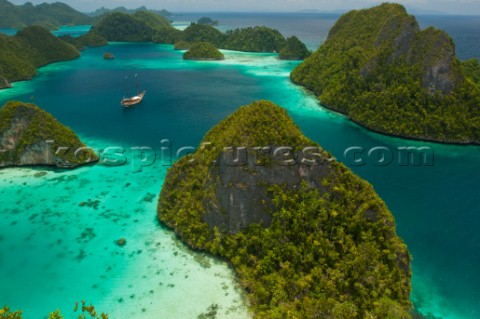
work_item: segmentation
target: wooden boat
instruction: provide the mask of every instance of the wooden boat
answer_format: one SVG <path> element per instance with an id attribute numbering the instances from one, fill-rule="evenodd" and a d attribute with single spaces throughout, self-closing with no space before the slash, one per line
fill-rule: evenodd
<path id="1" fill-rule="evenodd" d="M 130 107 L 137 104 L 141 103 L 146 93 L 146 91 L 139 92 L 138 86 L 138 82 L 136 82 L 136 95 L 129 97 L 124 97 L 121 101 L 121 105 L 122 105 L 126 108 Z M 129 95 L 129 89 L 127 85 L 127 95 Z M 137 74 L 135 74 L 135 79 L 137 79 Z"/>
<path id="2" fill-rule="evenodd" d="M 121 101 L 121 105 L 125 106 L 123 107 L 128 107 L 141 103 L 146 93 L 146 91 L 142 91 L 136 95 L 128 98 L 123 98 Z"/>

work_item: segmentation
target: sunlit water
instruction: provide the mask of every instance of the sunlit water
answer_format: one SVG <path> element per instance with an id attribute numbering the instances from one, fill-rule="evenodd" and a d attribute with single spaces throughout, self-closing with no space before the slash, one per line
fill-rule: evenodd
<path id="1" fill-rule="evenodd" d="M 218 62 L 184 61 L 179 52 L 166 45 L 120 43 L 85 51 L 79 59 L 43 67 L 34 81 L 14 83 L 14 89 L 0 91 L 0 103 L 13 99 L 32 101 L 53 114 L 63 123 L 71 127 L 92 147 L 101 150 L 111 146 L 125 147 L 129 162 L 120 168 L 98 165 L 67 172 L 42 168 L 5 169 L 0 171 L 1 220 L 0 243 L 0 276 L 4 289 L 0 289 L 0 302 L 23 309 L 27 318 L 43 318 L 47 312 L 59 307 L 69 316 L 75 301 L 86 299 L 115 318 L 194 318 L 215 303 L 220 305 L 219 318 L 248 318 L 247 309 L 232 272 L 224 263 L 190 251 L 156 221 L 156 203 L 170 158 L 161 151 L 162 140 L 168 139 L 172 144 L 172 161 L 181 147 L 196 146 L 209 128 L 240 106 L 258 99 L 268 99 L 285 107 L 303 131 L 342 161 L 346 161 L 343 155 L 347 147 L 358 146 L 368 150 L 376 146 L 385 146 L 395 154 L 400 146 L 427 146 L 433 148 L 435 159 L 434 166 L 403 166 L 393 163 L 383 168 L 370 164 L 351 168 L 372 184 L 396 217 L 398 233 L 406 242 L 413 256 L 413 301 L 421 312 L 443 318 L 478 318 L 480 311 L 480 279 L 477 273 L 480 266 L 479 204 L 480 148 L 452 146 L 415 142 L 382 136 L 363 129 L 339 115 L 321 108 L 315 98 L 289 81 L 288 75 L 297 62 L 279 61 L 274 54 L 253 54 L 225 51 L 226 60 Z M 140 88 L 148 91 L 143 104 L 131 109 L 122 109 L 119 102 L 127 86 L 134 90 L 134 74 L 138 74 Z M 130 147 L 151 147 L 157 154 L 157 164 L 138 170 Z M 115 55 L 115 60 L 103 60 L 102 55 L 107 50 Z M 124 247 L 117 246 L 114 241 L 122 237 L 128 240 Z"/>

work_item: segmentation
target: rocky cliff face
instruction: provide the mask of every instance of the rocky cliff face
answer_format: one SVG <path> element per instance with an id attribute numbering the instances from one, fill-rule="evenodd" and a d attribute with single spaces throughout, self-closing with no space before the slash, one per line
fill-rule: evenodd
<path id="1" fill-rule="evenodd" d="M 422 73 L 422 86 L 427 89 L 432 93 L 439 91 L 445 94 L 449 94 L 453 92 L 458 84 L 463 82 L 464 77 L 459 68 L 456 61 L 455 44 L 449 35 L 442 31 L 431 28 L 418 32 L 410 45 L 410 49 L 407 53 L 407 61 L 413 65 L 420 65 Z"/>
<path id="2" fill-rule="evenodd" d="M 421 31 L 417 21 L 413 16 L 407 14 L 403 8 L 394 4 L 387 4 L 369 11 L 378 11 L 379 19 L 385 21 L 380 25 L 372 27 L 370 39 L 362 44 L 366 48 L 370 51 L 371 58 L 364 62 L 361 66 L 361 73 L 363 77 L 368 78 L 370 74 L 376 74 L 386 64 L 397 64 L 401 61 L 406 61 L 410 67 L 417 67 L 422 79 L 422 87 L 428 89 L 431 93 L 440 92 L 448 94 L 454 91 L 456 84 L 463 80 L 459 69 L 455 67 L 455 46 L 450 36 L 444 32 L 431 27 Z M 329 36 L 329 41 L 341 41 L 344 29 L 352 28 L 359 20 L 360 13 L 352 13 L 338 23 Z M 355 36 L 365 39 L 360 33 Z M 381 7 L 385 7 L 382 13 Z"/>
<path id="3" fill-rule="evenodd" d="M 0 76 L 0 89 L 6 88 L 10 88 L 11 86 L 10 84 L 4 77 Z"/>
<path id="4" fill-rule="evenodd" d="M 54 117 L 32 104 L 17 102 L 9 102 L 0 109 L 0 167 L 17 166 L 45 165 L 66 168 L 72 168 L 81 165 L 95 162 L 99 159 L 92 150 L 86 148 L 85 146 L 71 130 L 57 122 Z"/>
<path id="5" fill-rule="evenodd" d="M 213 187 L 215 192 L 214 199 L 209 198 L 204 201 L 206 212 L 202 219 L 212 228 L 216 227 L 222 231 L 234 234 L 252 224 L 260 224 L 264 227 L 269 227 L 273 218 L 269 212 L 273 207 L 271 195 L 268 191 L 268 185 L 283 185 L 290 190 L 298 190 L 302 187 L 302 183 L 307 183 L 309 187 L 316 188 L 323 191 L 320 181 L 329 175 L 330 170 L 329 163 L 331 159 L 327 156 L 317 147 L 307 148 L 308 151 L 298 151 L 293 155 L 292 150 L 276 146 L 265 146 L 260 149 L 239 149 L 223 151 L 217 159 L 216 164 L 211 166 L 208 171 L 205 188 Z M 280 158 L 286 154 L 290 157 L 287 161 Z"/>

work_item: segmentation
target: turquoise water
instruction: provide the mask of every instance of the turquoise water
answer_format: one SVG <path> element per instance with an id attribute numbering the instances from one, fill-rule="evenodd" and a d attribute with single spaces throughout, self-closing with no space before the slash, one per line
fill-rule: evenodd
<path id="1" fill-rule="evenodd" d="M 76 25 L 74 26 L 61 26 L 58 30 L 52 31 L 53 34 L 57 36 L 68 35 L 70 35 L 74 37 L 77 37 L 86 33 L 91 29 L 91 25 Z"/>
<path id="2" fill-rule="evenodd" d="M 17 29 L 9 28 L 0 28 L 0 33 L 2 33 L 8 35 L 15 35 L 17 31 Z"/>
<path id="3" fill-rule="evenodd" d="M 0 104 L 10 99 L 32 100 L 72 128 L 92 147 L 101 150 L 109 146 L 125 146 L 129 162 L 122 167 L 93 166 L 67 172 L 43 169 L 9 169 L 0 171 L 2 229 L 0 236 L 0 277 L 8 289 L 0 291 L 0 302 L 24 309 L 29 318 L 42 318 L 45 313 L 59 307 L 67 314 L 76 300 L 87 299 L 116 318 L 194 318 L 212 303 L 220 304 L 221 318 L 245 318 L 248 313 L 232 273 L 225 264 L 191 252 L 156 222 L 155 207 L 169 158 L 135 172 L 137 158 L 128 150 L 133 146 L 151 146 L 160 160 L 162 140 L 169 139 L 174 153 L 184 146 L 196 146 L 209 128 L 238 107 L 258 99 L 268 99 L 285 107 L 304 133 L 344 162 L 344 150 L 352 146 L 364 147 L 385 146 L 395 152 L 399 146 L 431 146 L 436 156 L 434 166 L 402 166 L 395 164 L 383 167 L 368 165 L 351 168 L 372 183 L 396 217 L 398 232 L 407 243 L 413 256 L 413 300 L 422 313 L 444 318 L 477 318 L 480 311 L 480 279 L 477 273 L 480 266 L 480 221 L 479 213 L 480 148 L 439 145 L 409 141 L 382 136 L 363 129 L 339 115 L 321 108 L 315 98 L 289 81 L 288 74 L 297 63 L 278 60 L 274 54 L 253 54 L 224 51 L 227 60 L 219 62 L 183 61 L 179 52 L 166 45 L 119 43 L 102 48 L 88 49 L 76 60 L 43 67 L 34 81 L 14 83 L 14 89 L 0 91 Z M 136 72 L 139 77 L 140 88 L 148 90 L 143 104 L 131 109 L 122 109 L 119 104 L 126 85 Z M 127 238 L 127 245 L 121 249 L 113 243 L 120 237 Z M 113 52 L 116 60 L 103 60 L 103 51 Z M 34 177 L 40 171 L 48 172 L 46 176 Z"/>
<path id="4" fill-rule="evenodd" d="M 77 37 L 88 32 L 91 28 L 91 25 L 78 25 L 76 26 L 61 26 L 58 30 L 52 31 L 53 34 L 57 36 L 68 35 L 70 35 L 74 37 Z M 16 34 L 18 30 L 17 29 L 9 28 L 0 28 L 0 33 L 2 33 L 8 35 L 14 35 Z"/>

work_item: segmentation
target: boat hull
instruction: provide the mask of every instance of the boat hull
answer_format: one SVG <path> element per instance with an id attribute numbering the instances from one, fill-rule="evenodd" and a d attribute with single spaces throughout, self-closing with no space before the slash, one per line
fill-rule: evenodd
<path id="1" fill-rule="evenodd" d="M 146 91 L 143 91 L 137 95 L 129 98 L 125 98 L 121 100 L 121 105 L 127 108 L 135 105 L 141 103 L 145 95 Z"/>

